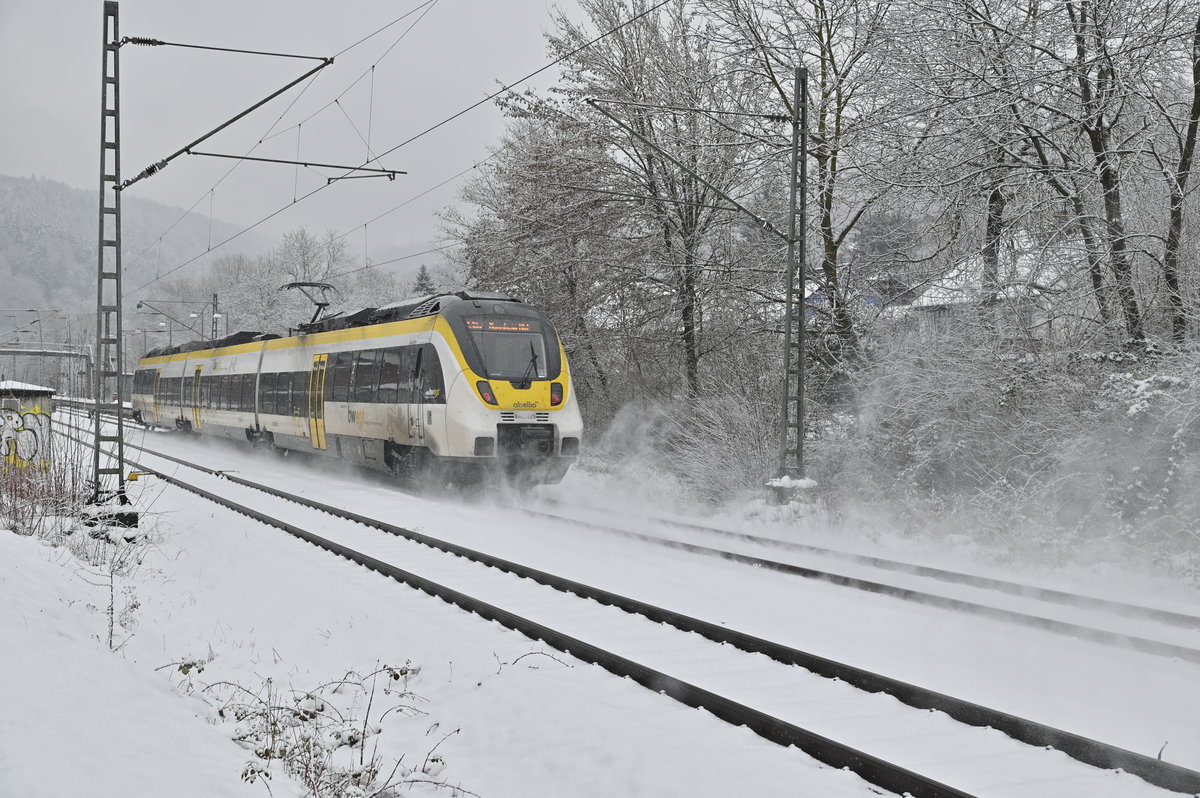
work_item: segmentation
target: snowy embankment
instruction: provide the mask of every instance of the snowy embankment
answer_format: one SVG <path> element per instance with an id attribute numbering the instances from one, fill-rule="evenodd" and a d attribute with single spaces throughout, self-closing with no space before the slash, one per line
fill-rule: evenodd
<path id="1" fill-rule="evenodd" d="M 68 794 L 84 781 L 92 795 L 188 795 L 304 795 L 306 787 L 285 775 L 285 760 L 315 785 L 323 778 L 374 784 L 363 795 L 386 783 L 403 783 L 405 795 L 445 795 L 460 790 L 487 796 L 780 794 L 869 795 L 863 782 L 666 699 L 161 482 L 150 479 L 131 484 L 147 538 L 138 544 L 96 542 L 79 530 L 58 548 L 0 531 L 0 555 L 14 567 L 0 570 L 0 633 L 21 646 L 21 656 L 4 657 L 0 681 L 6 712 L 0 723 L 0 798 Z M 479 549 L 957 695 L 1154 756 L 1166 743 L 1166 760 L 1196 767 L 1194 666 L 976 617 L 898 602 L 535 519 L 518 511 L 531 497 L 507 505 L 414 497 L 355 470 L 190 438 L 146 433 L 135 440 Z M 1098 579 L 1099 571 L 1030 568 L 1028 579 L 1148 603 L 1194 608 L 1195 592 L 1147 578 Z M 636 523 L 634 506 L 671 504 L 643 497 L 656 486 L 615 488 L 575 471 L 551 494 L 613 522 Z M 794 523 L 760 526 L 769 533 L 816 542 L 936 562 L 973 557 L 944 545 L 918 552 L 907 542 Z M 111 556 L 136 557 L 110 584 Z M 167 471 L 187 470 L 139 451 L 132 455 Z M 109 606 L 115 621 L 109 650 Z"/>
<path id="2" fill-rule="evenodd" d="M 307 745 L 306 772 L 362 773 L 374 758 L 373 788 L 403 782 L 406 794 L 512 796 L 549 795 L 793 795 L 798 788 L 815 795 L 872 795 L 858 778 L 772 744 L 564 655 L 173 488 L 141 481 L 134 486 L 147 538 L 136 543 L 94 541 L 79 529 L 65 547 L 0 531 L 0 631 L 7 643 L 0 674 L 0 796 L 139 796 L 306 795 L 305 785 L 259 755 L 270 745 L 278 757 Z M 110 578 L 113 554 L 127 558 L 129 569 Z M 115 622 L 109 651 L 109 609 Z"/>

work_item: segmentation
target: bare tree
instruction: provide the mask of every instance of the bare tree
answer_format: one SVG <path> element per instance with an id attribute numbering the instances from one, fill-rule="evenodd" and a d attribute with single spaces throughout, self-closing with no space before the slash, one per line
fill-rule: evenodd
<path id="1" fill-rule="evenodd" d="M 884 24 L 894 5 L 882 0 L 774 0 L 762 4 L 743 0 L 708 0 L 705 4 L 720 22 L 726 53 L 738 55 L 763 90 L 791 115 L 792 68 L 804 64 L 810 70 L 810 156 L 815 166 L 813 180 L 815 225 L 819 234 L 817 283 L 828 304 L 823 309 L 833 334 L 828 355 L 837 362 L 855 358 L 859 343 L 853 306 L 857 289 L 846 273 L 847 251 L 862 220 L 886 194 L 891 186 L 874 178 L 890 145 L 878 139 L 879 123 L 893 99 L 884 67 Z"/>
<path id="2" fill-rule="evenodd" d="M 708 23 L 684 0 L 679 0 L 626 26 L 621 24 L 651 8 L 647 0 L 584 0 L 582 6 L 595 30 L 617 30 L 597 44 L 572 55 L 559 91 L 568 100 L 571 115 L 590 120 L 608 143 L 606 190 L 629 198 L 630 231 L 642 241 L 644 281 L 657 287 L 671 302 L 670 312 L 676 318 L 684 386 L 692 397 L 702 392 L 701 360 L 715 342 L 704 338 L 706 322 L 721 311 L 721 293 L 717 288 L 732 265 L 728 246 L 730 231 L 742 225 L 720 195 L 740 197 L 752 189 L 763 147 L 722 113 L 739 110 L 749 88 L 745 76 L 723 65 L 704 32 Z M 559 16 L 557 33 L 549 37 L 553 53 L 569 53 L 591 39 L 594 33 Z M 623 130 L 580 105 L 589 96 L 613 102 L 607 107 L 628 126 Z"/>

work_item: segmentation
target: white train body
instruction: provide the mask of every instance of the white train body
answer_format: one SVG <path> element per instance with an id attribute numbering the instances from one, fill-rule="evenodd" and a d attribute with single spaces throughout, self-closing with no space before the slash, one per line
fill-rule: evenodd
<path id="1" fill-rule="evenodd" d="M 501 295 L 465 293 L 426 298 L 308 324 L 299 335 L 284 338 L 245 332 L 214 342 L 153 351 L 139 361 L 134 383 L 133 408 L 144 423 L 314 453 L 400 473 L 436 468 L 462 474 L 496 470 L 536 482 L 557 482 L 578 455 L 583 426 L 564 350 L 552 325 L 534 308 Z"/>

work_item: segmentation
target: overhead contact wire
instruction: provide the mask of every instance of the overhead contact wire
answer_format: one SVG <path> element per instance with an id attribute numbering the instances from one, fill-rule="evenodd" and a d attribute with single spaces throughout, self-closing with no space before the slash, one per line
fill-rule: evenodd
<path id="1" fill-rule="evenodd" d="M 506 85 L 500 90 L 458 112 L 382 153 L 369 161 L 362 163 L 363 167 L 423 137 L 500 95 L 544 72 L 642 18 L 668 4 L 671 0 L 661 0 L 656 4 L 521 78 Z M 272 219 L 291 207 L 328 188 L 332 181 L 316 188 L 287 205 L 281 207 L 249 226 L 219 243 L 214 249 L 219 248 Z M 176 266 L 164 273 L 161 277 L 166 277 L 203 257 L 206 253 L 202 253 Z M 162 278 L 160 277 L 143 284 L 133 291 L 140 291 Z M 438 251 L 455 245 L 430 250 Z M 353 170 L 345 172 L 349 175 Z"/>
<path id="2" fill-rule="evenodd" d="M 409 27 L 402 32 L 376 60 L 332 100 L 306 117 L 297 124 L 303 124 L 320 115 L 344 97 L 369 74 L 373 74 L 373 70 L 391 53 L 423 19 L 440 0 L 430 0 L 425 5 L 429 6 Z M 269 130 L 259 142 L 287 133 L 290 127 L 273 134 Z M 416 12 L 416 10 L 423 6 L 419 6 L 388 25 L 394 24 Z"/>
<path id="3" fill-rule="evenodd" d="M 250 149 L 245 152 L 247 156 L 254 152 L 257 147 L 270 137 L 273 130 L 291 110 L 295 105 L 307 92 L 312 86 L 319 74 L 312 77 L 299 93 L 295 96 L 275 121 Z M 334 58 L 337 58 L 369 40 L 380 33 L 396 24 L 417 11 L 422 7 L 435 5 L 440 0 L 426 0 L 426 2 L 419 5 L 388 23 L 367 36 L 348 46 L 335 54 Z M 173 222 L 169 226 L 166 230 L 161 233 L 158 238 L 159 241 L 167 235 L 187 217 L 204 199 L 204 194 L 201 194 L 191 207 Z M 240 162 L 236 163 L 210 187 L 209 192 L 220 186 L 242 163 Z M 399 42 L 411 30 L 411 26 L 393 43 L 375 63 L 376 64 L 392 50 Z M 234 50 L 226 48 L 204 48 L 209 49 L 223 50 L 231 52 L 242 52 L 252 54 L 262 54 L 271 55 L 268 53 L 259 53 L 256 51 L 238 50 Z M 142 257 L 149 251 L 149 246 L 148 248 L 133 256 L 135 260 Z M 360 75 L 343 93 L 353 87 L 361 78 Z M 313 58 L 318 58 L 309 56 L 296 56 L 294 57 Z M 187 46 L 185 45 L 174 45 L 177 46 Z"/>

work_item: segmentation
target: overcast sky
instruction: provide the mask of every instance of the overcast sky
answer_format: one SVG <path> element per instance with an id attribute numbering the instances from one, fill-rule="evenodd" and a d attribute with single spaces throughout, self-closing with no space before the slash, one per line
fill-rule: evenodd
<path id="1" fill-rule="evenodd" d="M 575 0 L 206 0 L 121 0 L 120 34 L 183 43 L 332 57 L 409 11 L 409 16 L 343 54 L 319 74 L 302 95 L 299 86 L 197 148 L 214 152 L 273 158 L 356 165 L 366 162 L 368 136 L 373 153 L 386 151 L 548 63 L 543 34 L 551 29 L 551 13 L 556 6 L 578 17 Z M 35 175 L 94 190 L 98 186 L 102 0 L 0 0 L 0 104 L 0 173 L 24 177 Z M 128 46 L 121 48 L 122 176 L 127 180 L 310 69 L 316 62 L 175 48 Z M 341 181 L 284 211 L 262 228 L 271 238 L 302 225 L 314 232 L 355 230 L 349 238 L 357 252 L 394 254 L 396 247 L 419 248 L 436 237 L 433 211 L 454 201 L 458 180 L 363 228 L 363 224 L 484 159 L 503 131 L 502 117 L 491 102 L 382 158 L 383 167 L 409 172 L 391 181 L 380 178 Z M 129 188 L 129 194 L 200 211 L 223 220 L 247 227 L 326 183 L 324 175 L 337 172 L 182 155 L 164 171 Z M 558 76 L 552 70 L 523 85 L 545 88 Z"/>

